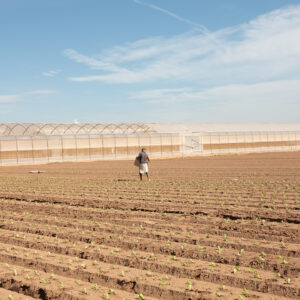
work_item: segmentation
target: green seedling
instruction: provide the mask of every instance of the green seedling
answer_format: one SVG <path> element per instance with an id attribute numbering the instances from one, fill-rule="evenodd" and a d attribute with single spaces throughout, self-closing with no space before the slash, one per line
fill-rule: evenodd
<path id="1" fill-rule="evenodd" d="M 53 274 L 51 274 L 50 277 L 50 279 L 54 280 L 55 279 L 55 275 Z"/>
<path id="2" fill-rule="evenodd" d="M 88 288 L 83 288 L 83 292 L 86 296 L 88 294 L 87 289 Z"/>
<path id="3" fill-rule="evenodd" d="M 108 294 L 115 294 L 115 293 L 114 289 L 109 289 Z"/>
<path id="4" fill-rule="evenodd" d="M 13 296 L 10 294 L 9 293 L 8 298 L 9 300 L 13 300 Z"/>
<path id="5" fill-rule="evenodd" d="M 240 249 L 242 250 L 238 251 L 237 255 L 240 256 L 244 253 L 244 249 Z"/>
<path id="6" fill-rule="evenodd" d="M 98 290 L 98 285 L 96 284 L 94 284 L 92 288 L 92 289 L 97 290 Z"/>
<path id="7" fill-rule="evenodd" d="M 109 295 L 106 293 L 101 296 L 105 299 L 109 299 Z"/>
<path id="8" fill-rule="evenodd" d="M 216 294 L 217 297 L 221 297 L 222 295 L 222 294 L 218 289 L 215 294 Z"/>
<path id="9" fill-rule="evenodd" d="M 143 294 L 138 294 L 138 299 L 144 299 L 144 298 Z"/>
<path id="10" fill-rule="evenodd" d="M 243 288 L 243 294 L 246 296 L 250 295 L 249 294 L 247 289 L 245 288 Z"/>
<path id="11" fill-rule="evenodd" d="M 17 276 L 18 274 L 16 269 L 13 270 L 13 275 Z"/>
<path id="12" fill-rule="evenodd" d="M 188 290 L 192 290 L 192 282 L 189 280 L 187 280 L 186 285 L 187 283 L 187 288 Z"/>
<path id="13" fill-rule="evenodd" d="M 46 280 L 45 279 L 41 279 L 40 282 L 41 283 L 46 284 Z"/>
<path id="14" fill-rule="evenodd" d="M 256 273 L 254 273 L 253 277 L 259 279 L 260 277 L 260 275 Z"/>
<path id="15" fill-rule="evenodd" d="M 291 282 L 291 279 L 290 278 L 286 278 L 288 279 L 283 283 L 288 284 L 292 283 Z"/>

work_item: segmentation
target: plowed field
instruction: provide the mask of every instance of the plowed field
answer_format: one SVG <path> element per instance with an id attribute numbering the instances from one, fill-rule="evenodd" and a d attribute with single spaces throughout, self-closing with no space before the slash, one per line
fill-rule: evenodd
<path id="1" fill-rule="evenodd" d="M 151 182 L 138 180 L 138 171 L 131 161 L 114 161 L 66 163 L 55 163 L 47 165 L 0 167 L 0 299 L 165 299 L 300 299 L 300 213 L 300 152 L 252 154 L 154 160 L 150 164 Z M 40 170 L 44 173 L 28 173 L 33 170 Z"/>

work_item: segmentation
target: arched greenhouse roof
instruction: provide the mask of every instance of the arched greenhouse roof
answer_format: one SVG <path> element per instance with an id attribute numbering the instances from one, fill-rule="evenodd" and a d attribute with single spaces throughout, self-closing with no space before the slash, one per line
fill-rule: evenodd
<path id="1" fill-rule="evenodd" d="M 68 123 L 70 124 L 64 123 L 0 123 L 0 136 L 30 136 L 53 135 L 69 135 L 92 134 L 124 134 L 147 133 L 157 132 L 146 124 L 142 123 Z"/>

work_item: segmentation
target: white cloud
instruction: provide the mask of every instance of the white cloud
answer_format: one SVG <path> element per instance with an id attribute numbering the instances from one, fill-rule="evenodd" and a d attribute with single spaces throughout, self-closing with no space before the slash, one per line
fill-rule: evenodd
<path id="1" fill-rule="evenodd" d="M 23 100 L 27 98 L 31 95 L 43 95 L 56 93 L 56 91 L 52 90 L 32 90 L 34 91 L 24 92 L 25 93 L 12 94 L 0 95 L 0 103 L 10 103 L 19 101 Z"/>
<path id="2" fill-rule="evenodd" d="M 79 53 L 75 50 L 69 49 L 64 51 L 65 55 L 75 61 L 86 65 L 92 69 L 99 69 L 99 74 L 94 75 L 78 76 L 69 78 L 73 81 L 100 81 L 110 83 L 132 83 L 156 81 L 180 80 L 184 83 L 195 83 L 205 86 L 250 83 L 296 78 L 300 78 L 300 5 L 274 11 L 259 17 L 246 24 L 233 28 L 227 28 L 205 35 L 193 32 L 168 38 L 160 37 L 146 39 L 105 50 L 96 56 L 87 56 Z"/>
<path id="3" fill-rule="evenodd" d="M 60 70 L 49 70 L 51 71 L 43 72 L 42 71 L 42 75 L 46 77 L 53 77 L 57 74 L 61 72 Z"/>
<path id="4" fill-rule="evenodd" d="M 213 101 L 214 103 L 219 102 L 225 103 L 229 102 L 254 103 L 252 102 L 261 103 L 280 103 L 285 104 L 298 102 L 300 107 L 299 94 L 300 96 L 300 80 L 278 80 L 280 81 L 275 81 L 252 84 L 235 84 L 223 86 L 220 86 L 198 90 L 188 89 L 162 89 L 146 90 L 135 93 L 130 96 L 131 99 L 136 99 L 145 101 L 149 103 L 170 103 L 170 104 L 178 102 L 201 102 L 206 101 L 210 102 Z"/>

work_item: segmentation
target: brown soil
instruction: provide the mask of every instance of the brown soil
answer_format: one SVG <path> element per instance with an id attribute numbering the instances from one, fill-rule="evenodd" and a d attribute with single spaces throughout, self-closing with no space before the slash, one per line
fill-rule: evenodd
<path id="1" fill-rule="evenodd" d="M 108 161 L 73 163 L 53 163 L 45 165 L 0 167 L 0 299 L 8 299 L 9 295 L 16 299 L 111 299 L 300 299 L 300 236 L 299 232 L 300 214 L 300 152 L 270 153 L 152 160 L 150 166 L 151 182 L 139 182 L 136 168 L 131 161 Z M 38 169 L 44 173 L 27 173 Z"/>

